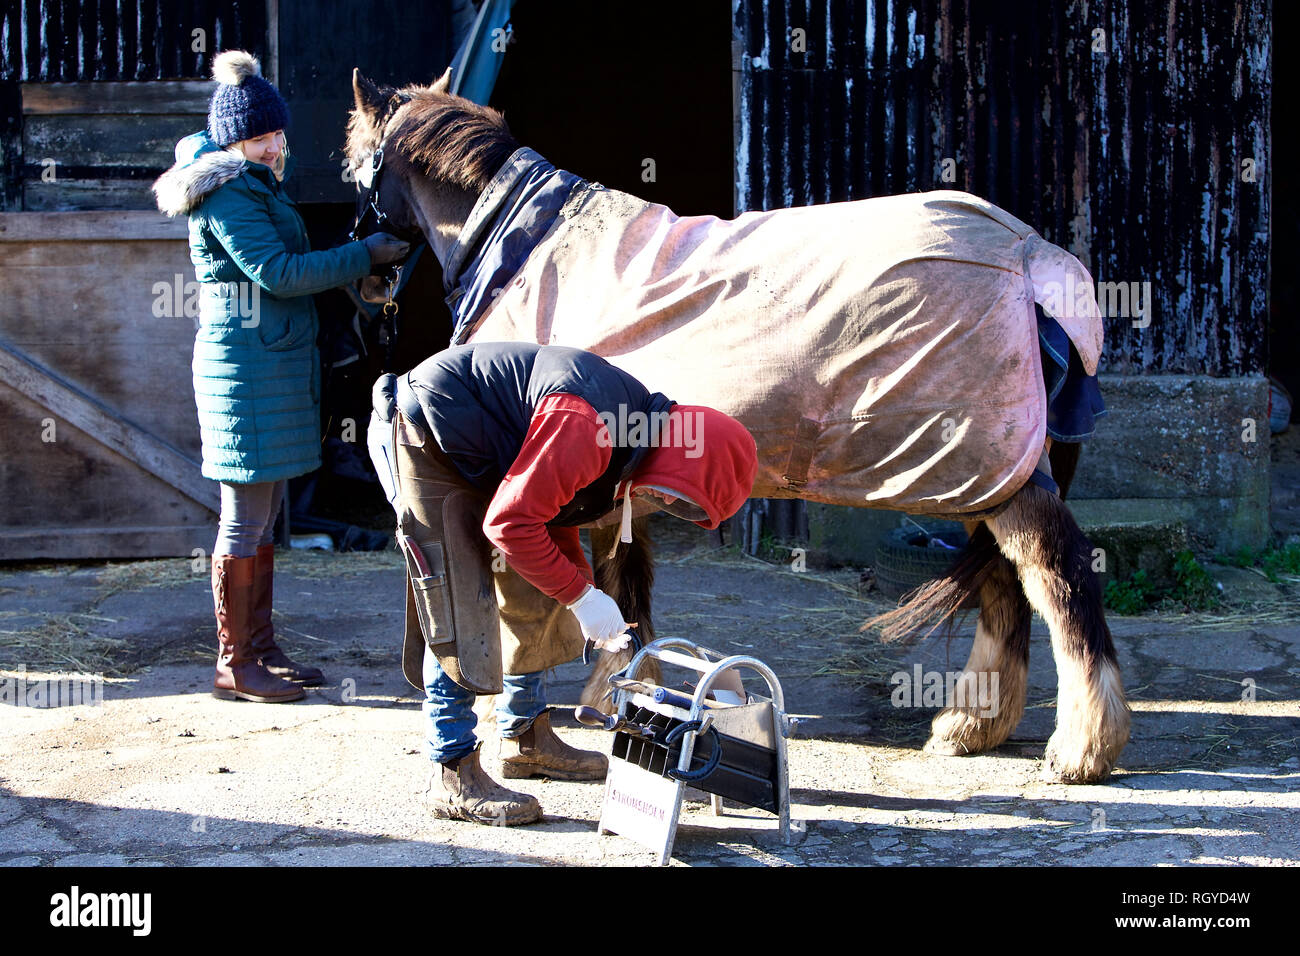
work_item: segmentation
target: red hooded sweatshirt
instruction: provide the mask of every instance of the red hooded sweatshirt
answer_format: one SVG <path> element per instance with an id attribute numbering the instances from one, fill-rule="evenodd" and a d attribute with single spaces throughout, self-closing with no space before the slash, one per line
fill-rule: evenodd
<path id="1" fill-rule="evenodd" d="M 551 394 L 537 406 L 521 449 L 491 500 L 483 525 L 484 533 L 517 572 L 544 593 L 565 605 L 575 602 L 595 576 L 582 551 L 577 527 L 546 527 L 564 505 L 605 471 L 611 456 L 612 438 L 590 403 L 570 394 Z M 695 523 L 710 530 L 737 512 L 749 495 L 757 470 L 756 444 L 741 423 L 714 409 L 701 406 L 674 405 L 657 447 L 650 449 L 630 479 L 633 492 L 644 484 L 668 488 L 702 506 L 709 520 Z"/>

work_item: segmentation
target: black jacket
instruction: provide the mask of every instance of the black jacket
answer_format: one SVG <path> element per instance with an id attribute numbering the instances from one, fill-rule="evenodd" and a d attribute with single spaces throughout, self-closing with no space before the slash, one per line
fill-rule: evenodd
<path id="1" fill-rule="evenodd" d="M 613 446 L 609 466 L 597 480 L 579 491 L 550 524 L 575 525 L 595 520 L 612 510 L 618 483 L 630 476 L 655 441 L 659 413 L 667 413 L 675 404 L 660 393 L 650 393 L 637 379 L 590 352 L 571 348 L 520 343 L 483 343 L 450 348 L 434 355 L 398 379 L 396 399 L 405 416 L 430 433 L 466 480 L 487 493 L 493 494 L 520 452 L 536 407 L 549 395 L 560 393 L 577 396 L 615 421 L 625 421 L 633 412 L 643 412 L 653 429 L 632 447 L 616 428 L 611 431 Z"/>

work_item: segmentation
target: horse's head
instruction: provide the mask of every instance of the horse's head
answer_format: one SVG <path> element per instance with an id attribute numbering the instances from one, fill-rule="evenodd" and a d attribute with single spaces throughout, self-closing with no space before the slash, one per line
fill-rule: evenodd
<path id="1" fill-rule="evenodd" d="M 345 153 L 358 190 L 357 238 L 382 230 L 407 238 L 426 238 L 439 261 L 443 263 L 478 195 L 518 146 L 500 113 L 450 93 L 451 68 L 430 86 L 381 87 L 354 70 L 353 80 L 355 107 L 350 114 Z M 362 283 L 362 296 L 369 301 L 383 301 L 385 280 L 372 276 Z"/>
<path id="2" fill-rule="evenodd" d="M 416 219 L 408 185 L 408 177 L 397 173 L 398 161 L 394 150 L 389 150 L 386 134 L 396 114 L 407 101 L 393 88 L 379 86 L 354 69 L 353 80 L 355 107 L 349 117 L 345 153 L 357 192 L 357 208 L 352 237 L 361 238 L 382 231 L 398 234 L 414 243 L 424 239 L 424 232 Z M 386 301 L 391 276 L 367 276 L 361 281 L 360 294 L 364 300 L 374 303 Z"/>

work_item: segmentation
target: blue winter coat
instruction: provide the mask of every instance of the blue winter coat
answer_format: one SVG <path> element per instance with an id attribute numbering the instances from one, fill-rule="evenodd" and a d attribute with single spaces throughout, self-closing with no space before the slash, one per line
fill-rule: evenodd
<path id="1" fill-rule="evenodd" d="M 204 131 L 182 139 L 176 146 L 177 163 L 154 184 L 159 207 L 166 215 L 188 214 L 190 254 L 200 286 L 199 315 L 192 369 L 202 444 L 202 473 L 210 479 L 238 483 L 274 481 L 309 472 L 320 466 L 320 364 L 316 342 L 318 318 L 310 295 L 361 278 L 371 270 L 368 252 L 360 241 L 312 253 L 302 218 L 269 168 L 217 147 Z"/>

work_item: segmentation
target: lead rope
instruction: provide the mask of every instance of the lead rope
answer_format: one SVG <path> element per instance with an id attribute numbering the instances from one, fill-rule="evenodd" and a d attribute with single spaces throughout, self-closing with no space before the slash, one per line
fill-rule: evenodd
<path id="1" fill-rule="evenodd" d="M 384 367 L 386 371 L 393 367 L 394 350 L 398 334 L 397 317 L 399 306 L 395 299 L 395 294 L 401 272 L 400 267 L 387 282 L 387 298 L 382 307 L 382 316 L 379 322 L 378 340 L 384 349 Z"/>

